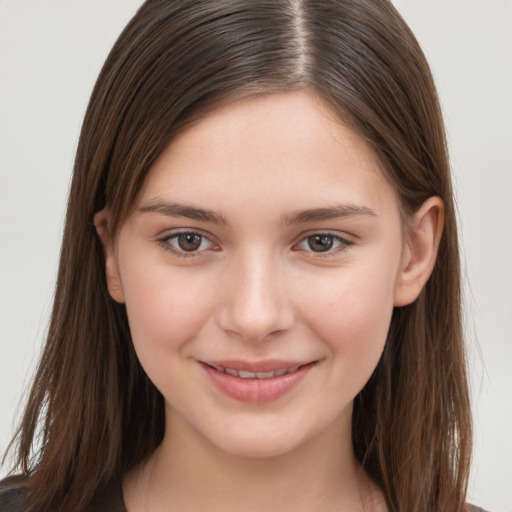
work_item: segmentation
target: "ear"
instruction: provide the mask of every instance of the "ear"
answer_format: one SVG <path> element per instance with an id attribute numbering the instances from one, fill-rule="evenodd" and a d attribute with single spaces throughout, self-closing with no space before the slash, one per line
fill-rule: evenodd
<path id="1" fill-rule="evenodd" d="M 111 297 L 119 303 L 124 303 L 124 296 L 121 284 L 117 262 L 115 255 L 114 242 L 110 229 L 110 212 L 107 207 L 94 215 L 94 222 L 97 233 L 102 243 L 105 262 L 105 269 L 108 289 Z"/>
<path id="2" fill-rule="evenodd" d="M 394 301 L 394 306 L 404 306 L 413 302 L 419 295 L 431 274 L 434 267 L 443 230 L 444 218 L 444 206 L 442 200 L 438 197 L 429 197 L 423 204 L 413 217 L 412 221 L 408 226 L 402 257 L 401 266 L 396 285 Z"/>

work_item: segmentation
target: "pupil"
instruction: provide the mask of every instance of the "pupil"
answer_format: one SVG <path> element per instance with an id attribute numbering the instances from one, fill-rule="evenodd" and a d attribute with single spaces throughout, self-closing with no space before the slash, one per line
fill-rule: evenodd
<path id="1" fill-rule="evenodd" d="M 178 236 L 178 244 L 181 249 L 187 252 L 195 251 L 201 246 L 202 237 L 196 234 L 189 233 L 187 234 L 182 234 Z"/>
<path id="2" fill-rule="evenodd" d="M 332 248 L 333 244 L 333 237 L 328 235 L 314 235 L 309 237 L 308 238 L 308 244 L 311 249 L 316 252 L 323 252 L 327 251 Z"/>

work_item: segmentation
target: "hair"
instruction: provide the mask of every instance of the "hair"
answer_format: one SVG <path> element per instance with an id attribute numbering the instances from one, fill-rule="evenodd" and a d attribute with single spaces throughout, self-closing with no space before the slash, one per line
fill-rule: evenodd
<path id="1" fill-rule="evenodd" d="M 176 134 L 220 105 L 236 99 L 306 89 L 324 100 L 347 126 L 354 130 L 373 148 L 397 194 L 403 217 L 407 220 L 430 196 L 438 196 L 444 201 L 445 223 L 436 264 L 429 280 L 415 303 L 394 310 L 384 352 L 375 372 L 355 400 L 353 415 L 353 447 L 358 461 L 384 493 L 390 512 L 458 512 L 464 508 L 471 448 L 471 423 L 462 331 L 459 255 L 455 211 L 443 122 L 434 82 L 424 55 L 409 28 L 388 0 L 146 0 L 117 40 L 104 65 L 92 93 L 79 140 L 67 212 L 53 309 L 47 339 L 22 420 L 11 447 L 15 454 L 14 469 L 25 476 L 27 510 L 84 511 L 96 493 L 149 456 L 162 441 L 165 426 L 163 398 L 141 368 L 132 345 L 125 307 L 110 298 L 106 283 L 103 252 L 93 224 L 94 214 L 108 205 L 111 211 L 114 235 L 129 214 L 151 166 Z"/>

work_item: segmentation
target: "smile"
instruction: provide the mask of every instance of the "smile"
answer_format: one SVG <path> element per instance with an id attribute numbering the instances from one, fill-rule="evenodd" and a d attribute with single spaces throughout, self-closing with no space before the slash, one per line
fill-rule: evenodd
<path id="1" fill-rule="evenodd" d="M 316 365 L 319 361 L 304 363 L 276 361 L 269 361 L 257 363 L 247 363 L 239 361 L 219 362 L 206 362 L 200 361 L 200 364 L 207 374 L 214 387 L 228 397 L 238 401 L 250 403 L 262 403 L 274 401 L 293 390 L 307 375 Z"/>
<path id="2" fill-rule="evenodd" d="M 268 379 L 283 376 L 283 375 L 297 371 L 300 366 L 301 365 L 297 365 L 290 368 L 284 368 L 270 371 L 262 372 L 254 372 L 223 367 L 217 366 L 213 367 L 218 371 L 223 372 L 233 376 L 239 377 L 245 379 Z"/>

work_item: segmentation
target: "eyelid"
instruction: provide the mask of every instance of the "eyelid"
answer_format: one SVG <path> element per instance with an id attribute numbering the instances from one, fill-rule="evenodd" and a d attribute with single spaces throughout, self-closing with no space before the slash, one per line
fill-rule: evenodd
<path id="1" fill-rule="evenodd" d="M 220 251 L 220 246 L 211 238 L 215 238 L 211 234 L 207 233 L 200 229 L 194 228 L 175 228 L 158 237 L 157 242 L 162 249 L 179 257 L 200 257 L 205 255 L 205 253 L 211 250 Z M 301 234 L 297 242 L 293 244 L 292 249 L 295 251 L 300 250 L 313 255 L 318 258 L 329 257 L 346 250 L 355 243 L 350 236 L 343 236 L 337 232 L 333 232 L 328 230 L 313 230 Z M 209 242 L 210 246 L 205 249 L 188 252 L 175 247 L 168 241 L 184 234 L 194 234 Z M 335 241 L 340 242 L 338 246 L 327 250 L 323 252 L 316 252 L 310 249 L 300 248 L 301 244 L 306 243 L 307 239 L 316 235 L 332 237 Z"/>
<path id="2" fill-rule="evenodd" d="M 158 245 L 164 250 L 179 257 L 199 257 L 204 255 L 204 253 L 210 250 L 219 250 L 219 246 L 212 240 L 212 236 L 197 228 L 177 228 L 166 232 L 164 235 L 157 237 Z M 204 240 L 208 241 L 211 247 L 205 249 L 187 252 L 187 251 L 178 249 L 171 244 L 170 241 L 171 240 L 185 234 L 194 234 L 199 236 Z"/>
<path id="3" fill-rule="evenodd" d="M 299 241 L 293 247 L 299 247 L 302 243 L 307 243 L 307 239 L 313 236 L 326 236 L 334 238 L 341 245 L 323 252 L 317 252 L 309 249 L 294 249 L 297 250 L 304 250 L 308 255 L 312 254 L 316 257 L 329 257 L 346 250 L 355 243 L 350 237 L 342 235 L 336 232 L 332 232 L 328 230 L 316 230 L 301 234 Z"/>

